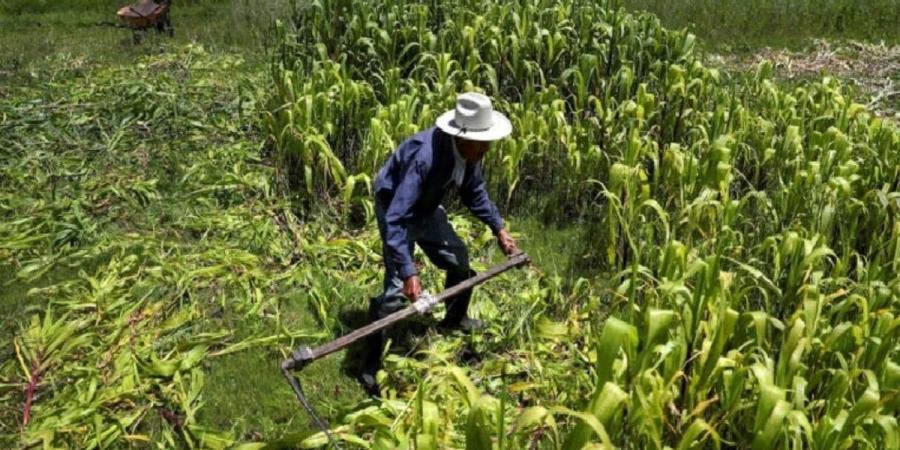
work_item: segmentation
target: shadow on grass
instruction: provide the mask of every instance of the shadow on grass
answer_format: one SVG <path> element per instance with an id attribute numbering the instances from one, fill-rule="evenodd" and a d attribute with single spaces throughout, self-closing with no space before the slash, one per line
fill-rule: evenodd
<path id="1" fill-rule="evenodd" d="M 433 317 L 429 315 L 408 318 L 385 330 L 387 339 L 391 341 L 390 353 L 397 354 L 409 354 L 414 353 L 428 332 L 438 321 Z M 355 379 L 359 376 L 370 353 L 377 350 L 371 348 L 371 342 L 365 338 L 352 343 L 345 351 L 341 366 L 341 371 L 345 376 Z M 339 320 L 343 327 L 352 331 L 369 324 L 371 320 L 366 309 L 354 308 L 342 310 L 339 314 Z M 341 336 L 334 336 L 335 340 Z"/>
<path id="2" fill-rule="evenodd" d="M 341 366 L 342 373 L 346 376 L 355 379 L 361 372 L 366 357 L 368 352 L 366 339 L 361 339 L 348 347 L 344 353 L 344 357 Z M 366 325 L 370 322 L 367 311 L 361 308 L 345 309 L 339 313 L 339 320 L 342 326 L 346 329 L 354 330 Z M 341 336 L 334 336 L 335 339 Z"/>

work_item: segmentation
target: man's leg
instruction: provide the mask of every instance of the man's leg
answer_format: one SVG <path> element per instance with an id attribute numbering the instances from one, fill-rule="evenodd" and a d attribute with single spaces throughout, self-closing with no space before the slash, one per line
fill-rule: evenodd
<path id="1" fill-rule="evenodd" d="M 448 220 L 447 214 L 443 207 L 438 207 L 432 215 L 421 225 L 421 232 L 416 241 L 433 263 L 437 266 L 446 271 L 445 289 L 465 280 L 476 273 L 469 268 L 468 252 L 466 246 L 455 232 Z M 469 289 L 447 301 L 447 313 L 441 324 L 450 327 L 459 326 L 467 316 L 467 310 L 473 291 Z"/>
<path id="2" fill-rule="evenodd" d="M 371 322 L 387 316 L 408 306 L 408 301 L 402 293 L 403 282 L 388 255 L 387 248 L 383 248 L 384 268 L 383 289 L 382 294 L 370 300 L 368 315 Z M 386 339 L 386 333 L 382 331 L 370 335 L 366 341 L 365 358 L 363 365 L 361 376 L 364 386 L 372 396 L 378 393 L 375 384 L 375 375 L 381 367 L 383 351 Z M 385 207 L 376 199 L 375 210 L 380 233 L 384 235 L 386 229 L 384 219 Z M 411 255 L 413 243 L 409 242 Z"/>
<path id="3" fill-rule="evenodd" d="M 368 315 L 370 322 L 387 316 L 408 306 L 408 302 L 401 292 L 403 283 L 391 268 L 386 267 L 383 284 L 384 286 L 382 294 L 370 300 Z M 375 375 L 381 367 L 381 360 L 387 334 L 383 330 L 368 336 L 362 374 L 370 376 L 373 383 Z"/>

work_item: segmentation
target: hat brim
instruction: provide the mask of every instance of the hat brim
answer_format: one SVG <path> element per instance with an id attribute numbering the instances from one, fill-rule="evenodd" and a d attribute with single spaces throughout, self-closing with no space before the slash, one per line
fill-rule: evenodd
<path id="1" fill-rule="evenodd" d="M 454 121 L 455 111 L 451 110 L 439 116 L 436 122 L 437 127 L 449 134 L 469 140 L 478 141 L 496 141 L 504 138 L 510 135 L 512 131 L 512 126 L 510 120 L 500 112 L 492 111 L 492 120 L 493 126 L 486 130 L 475 131 L 469 130 L 465 130 L 455 125 Z"/>

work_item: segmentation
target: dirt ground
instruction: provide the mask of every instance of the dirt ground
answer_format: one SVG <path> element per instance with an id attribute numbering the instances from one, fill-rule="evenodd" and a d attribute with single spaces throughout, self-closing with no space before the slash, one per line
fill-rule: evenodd
<path id="1" fill-rule="evenodd" d="M 716 54 L 711 57 L 711 62 L 729 67 L 743 69 L 752 69 L 765 60 L 771 61 L 778 74 L 786 80 L 801 81 L 828 75 L 838 77 L 850 84 L 859 92 L 863 94 L 863 101 L 877 114 L 900 124 L 900 45 L 889 45 L 857 42 L 837 43 L 817 39 L 811 48 L 805 51 L 765 48 L 749 54 Z"/>

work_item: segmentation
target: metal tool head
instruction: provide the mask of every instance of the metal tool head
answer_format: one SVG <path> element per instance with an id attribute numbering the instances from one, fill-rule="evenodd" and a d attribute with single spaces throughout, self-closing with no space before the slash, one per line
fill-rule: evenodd
<path id="1" fill-rule="evenodd" d="M 291 356 L 283 361 L 281 366 L 283 370 L 302 370 L 303 368 L 314 360 L 314 355 L 309 346 L 298 346 L 293 352 Z"/>
<path id="2" fill-rule="evenodd" d="M 439 303 L 439 299 L 428 292 L 424 291 L 419 297 L 417 301 L 412 304 L 412 305 L 416 310 L 419 314 L 426 314 L 431 311 L 436 304 Z"/>
<path id="3" fill-rule="evenodd" d="M 303 389 L 299 378 L 290 372 L 293 370 L 299 371 L 315 359 L 314 352 L 307 346 L 301 346 L 296 348 L 290 357 L 284 360 L 281 365 L 282 374 L 291 386 L 298 400 L 319 428 L 325 433 L 332 448 L 341 450 L 342 448 L 332 434 L 328 425 L 316 412 L 307 399 Z"/>

